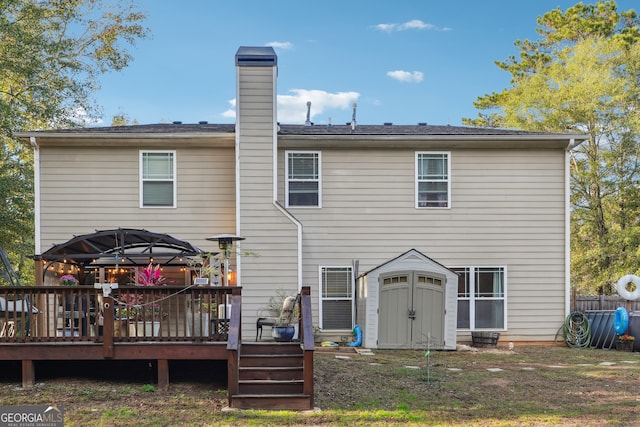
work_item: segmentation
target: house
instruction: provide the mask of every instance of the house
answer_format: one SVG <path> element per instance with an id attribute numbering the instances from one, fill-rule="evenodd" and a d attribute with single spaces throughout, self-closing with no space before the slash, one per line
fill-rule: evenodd
<path id="1" fill-rule="evenodd" d="M 252 254 L 231 257 L 236 284 L 242 287 L 242 335 L 254 336 L 257 312 L 276 290 L 310 286 L 314 321 L 324 340 L 349 340 L 356 322 L 364 328 L 364 345 L 373 348 L 413 348 L 425 346 L 430 339 L 439 348 L 454 349 L 457 341 L 469 341 L 472 331 L 500 331 L 502 341 L 550 343 L 569 312 L 569 151 L 585 139 L 583 135 L 426 125 L 361 125 L 354 120 L 344 125 L 278 124 L 276 106 L 277 55 L 269 47 L 241 47 L 236 54 L 237 119 L 235 124 L 181 123 L 23 132 L 18 136 L 33 146 L 35 152 L 36 226 L 36 255 L 79 234 L 121 227 L 152 230 L 177 236 L 206 251 L 217 251 L 217 243 L 206 238 L 225 233 L 242 236 L 241 249 Z"/>

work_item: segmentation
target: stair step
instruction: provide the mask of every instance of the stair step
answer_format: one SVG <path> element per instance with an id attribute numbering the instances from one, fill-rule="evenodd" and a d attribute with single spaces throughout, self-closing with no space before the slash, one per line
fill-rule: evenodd
<path id="1" fill-rule="evenodd" d="M 297 342 L 285 343 L 263 343 L 259 342 L 255 343 L 251 342 L 242 342 L 242 354 L 246 355 L 249 354 L 295 354 L 302 353 L 301 343 Z"/>
<path id="2" fill-rule="evenodd" d="M 239 367 L 239 380 L 297 380 L 303 378 L 303 370 L 302 366 L 290 367 L 254 367 Z"/>
<path id="3" fill-rule="evenodd" d="M 250 354 L 251 355 L 242 354 L 239 359 L 239 367 L 299 367 L 303 366 L 303 355 L 286 354 L 280 355 Z"/>
<path id="4" fill-rule="evenodd" d="M 261 409 L 284 410 L 298 410 L 300 411 L 313 409 L 311 396 L 306 394 L 299 393 L 287 394 L 250 394 L 245 393 L 233 395 L 231 401 L 231 407 L 239 409 Z"/>
<path id="5" fill-rule="evenodd" d="M 284 380 L 280 381 L 276 380 L 242 380 L 238 382 L 238 391 L 243 394 L 268 395 L 288 395 L 302 393 L 304 389 L 304 380 Z"/>

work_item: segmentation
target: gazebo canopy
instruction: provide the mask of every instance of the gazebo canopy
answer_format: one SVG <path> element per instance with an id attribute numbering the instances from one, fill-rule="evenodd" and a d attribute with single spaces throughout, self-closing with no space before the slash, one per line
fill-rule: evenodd
<path id="1" fill-rule="evenodd" d="M 90 265 L 97 266 L 117 265 L 124 266 L 140 266 L 147 265 L 151 259 L 164 265 L 185 265 L 189 263 L 189 259 L 205 253 L 204 251 L 186 241 L 179 239 L 167 234 L 157 233 L 142 229 L 135 229 L 119 228 L 117 229 L 96 231 L 95 233 L 77 236 L 64 243 L 55 245 L 40 255 L 35 255 L 33 259 L 51 262 L 63 262 L 85 267 Z"/>

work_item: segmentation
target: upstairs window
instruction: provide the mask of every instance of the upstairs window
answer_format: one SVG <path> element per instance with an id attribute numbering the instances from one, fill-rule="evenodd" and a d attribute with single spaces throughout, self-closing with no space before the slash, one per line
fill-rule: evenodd
<path id="1" fill-rule="evenodd" d="M 176 199 L 175 195 L 176 189 L 176 172 L 175 151 L 140 151 L 140 203 L 141 207 L 176 207 Z"/>
<path id="2" fill-rule="evenodd" d="M 320 152 L 286 152 L 286 184 L 287 206 L 296 207 L 320 207 L 321 194 L 320 177 Z"/>
<path id="3" fill-rule="evenodd" d="M 421 208 L 450 208 L 450 154 L 445 152 L 422 152 L 416 154 L 416 207 Z"/>

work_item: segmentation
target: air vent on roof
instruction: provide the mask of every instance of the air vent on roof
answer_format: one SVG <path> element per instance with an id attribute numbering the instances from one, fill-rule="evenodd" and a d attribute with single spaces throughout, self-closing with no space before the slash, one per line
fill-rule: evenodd
<path id="1" fill-rule="evenodd" d="M 307 110 L 306 117 L 305 126 L 311 126 L 312 124 L 310 120 L 310 111 L 312 103 L 309 100 L 306 104 L 307 106 Z"/>
<path id="2" fill-rule="evenodd" d="M 199 121 L 198 123 L 202 125 L 207 124 L 209 123 L 206 121 Z"/>
<path id="3" fill-rule="evenodd" d="M 394 124 L 391 122 L 384 122 L 384 126 L 390 126 Z"/>
<path id="4" fill-rule="evenodd" d="M 173 121 L 173 124 L 179 125 L 177 124 L 182 124 L 182 121 Z"/>
<path id="5" fill-rule="evenodd" d="M 419 121 L 418 126 L 427 126 L 427 122 L 420 122 Z"/>
<path id="6" fill-rule="evenodd" d="M 351 133 L 354 133 L 356 129 L 356 112 L 357 104 L 354 102 L 352 105 L 352 114 L 351 129 Z"/>

